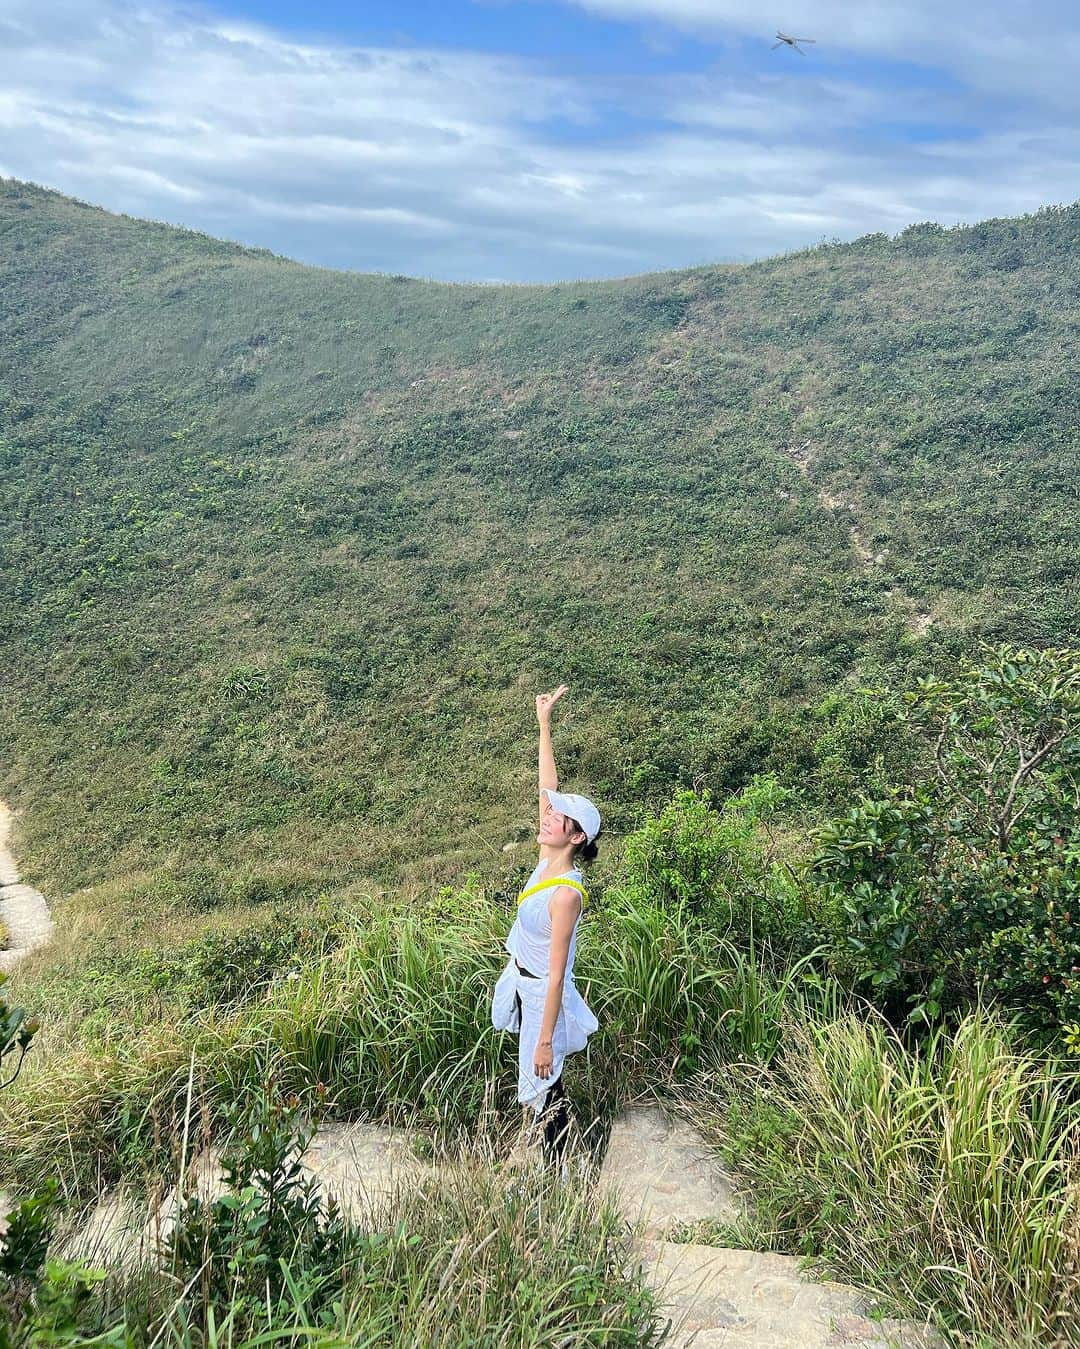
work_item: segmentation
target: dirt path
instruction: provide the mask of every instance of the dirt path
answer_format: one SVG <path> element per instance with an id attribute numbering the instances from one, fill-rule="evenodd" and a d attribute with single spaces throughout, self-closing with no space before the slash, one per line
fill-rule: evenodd
<path id="1" fill-rule="evenodd" d="M 891 550 L 887 546 L 876 552 L 868 543 L 857 516 L 856 508 L 839 494 L 832 493 L 813 481 L 810 471 L 815 461 L 816 451 L 810 440 L 787 447 L 786 454 L 795 465 L 804 481 L 815 494 L 820 505 L 831 513 L 839 513 L 838 518 L 842 521 L 846 519 L 850 541 L 861 570 L 868 571 L 885 566 Z M 900 610 L 904 621 L 916 636 L 922 637 L 936 620 L 935 615 L 923 611 L 918 600 L 908 595 L 895 584 L 887 592 L 889 598 Z M 781 491 L 780 495 L 786 500 L 792 500 L 792 493 Z"/>
<path id="2" fill-rule="evenodd" d="M 0 949 L 0 970 L 9 971 L 28 953 L 48 941 L 52 935 L 53 925 L 45 899 L 38 891 L 21 883 L 19 873 L 9 847 L 9 841 L 13 817 L 7 804 L 0 801 L 0 921 L 6 930 L 8 939 L 7 949 Z"/>

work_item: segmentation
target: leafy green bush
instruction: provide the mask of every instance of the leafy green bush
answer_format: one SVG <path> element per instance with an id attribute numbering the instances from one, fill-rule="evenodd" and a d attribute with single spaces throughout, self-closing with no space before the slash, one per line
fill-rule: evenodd
<path id="1" fill-rule="evenodd" d="M 105 1272 L 88 1266 L 84 1261 L 68 1261 L 48 1256 L 59 1189 L 56 1178 L 49 1178 L 35 1194 L 19 1203 L 8 1216 L 8 1228 L 0 1240 L 0 1349 L 44 1349 L 48 1346 L 76 1346 L 92 1344 L 100 1349 L 123 1349 L 131 1343 L 122 1325 L 102 1326 L 91 1303 L 94 1287 L 106 1277 Z M 94 1323 L 94 1332 L 89 1339 L 81 1333 L 88 1321 Z"/>
<path id="2" fill-rule="evenodd" d="M 626 839 L 624 855 L 627 894 L 663 908 L 679 909 L 736 939 L 795 937 L 802 914 L 799 886 L 777 858 L 759 826 L 791 800 L 793 794 L 770 775 L 758 775 L 740 792 L 715 809 L 710 791 L 679 790 L 658 816 L 650 819 Z"/>
<path id="3" fill-rule="evenodd" d="M 859 792 L 875 798 L 886 793 L 890 782 L 910 780 L 916 769 L 921 745 L 904 719 L 902 700 L 891 690 L 883 688 L 858 689 L 854 694 L 839 690 L 830 693 L 809 711 L 809 725 L 801 733 L 810 736 L 812 753 L 807 768 L 813 795 L 830 811 L 841 811 Z M 791 756 L 791 746 L 784 747 Z"/>
<path id="4" fill-rule="evenodd" d="M 24 1200 L 9 1213 L 7 1229 L 0 1240 L 0 1279 L 9 1280 L 35 1279 L 43 1267 L 52 1233 L 52 1219 L 58 1193 L 58 1184 L 55 1178 L 49 1178 L 36 1194 Z"/>
<path id="5" fill-rule="evenodd" d="M 233 1138 L 222 1159 L 229 1192 L 210 1202 L 193 1195 L 182 1206 L 165 1254 L 185 1284 L 197 1280 L 200 1289 L 192 1313 L 203 1319 L 204 1329 L 227 1313 L 235 1320 L 254 1326 L 273 1325 L 273 1308 L 283 1304 L 292 1312 L 300 1309 L 316 1323 L 333 1323 L 333 1297 L 341 1293 L 350 1261 L 365 1242 L 345 1221 L 335 1200 L 322 1195 L 317 1180 L 303 1174 L 299 1161 L 315 1130 L 301 1115 L 297 1099 L 284 1100 L 271 1080 L 263 1088 L 232 1108 L 228 1118 Z"/>
<path id="6" fill-rule="evenodd" d="M 908 697 L 909 715 L 933 743 L 934 776 L 909 795 L 859 803 L 821 831 L 810 873 L 833 905 L 837 971 L 868 989 L 890 1015 L 928 1022 L 944 1012 L 967 1008 L 981 988 L 1000 1000 L 1040 1036 L 1051 1037 L 1080 1016 L 1080 653 L 1071 649 L 1027 651 L 1004 646 L 984 651 L 984 664 L 965 666 L 954 680 L 926 679 Z"/>
<path id="7" fill-rule="evenodd" d="M 12 1075 L 4 1081 L 0 1081 L 0 1088 L 15 1080 L 22 1065 L 23 1059 L 38 1028 L 38 1021 L 28 1018 L 25 1009 L 9 1005 L 0 993 L 0 1061 L 9 1054 L 18 1050 L 19 1058 Z M 0 971 L 0 988 L 9 978 L 5 972 Z"/>
<path id="8" fill-rule="evenodd" d="M 279 916 L 232 931 L 210 931 L 171 950 L 149 949 L 105 955 L 95 962 L 96 976 L 123 989 L 139 984 L 192 1009 L 239 1003 L 260 993 L 279 978 L 287 978 L 305 963 L 336 947 L 341 935 L 311 923 L 295 924 L 286 917 Z"/>
<path id="9" fill-rule="evenodd" d="M 100 1306 L 94 1295 L 95 1288 L 108 1278 L 107 1271 L 89 1266 L 86 1262 L 49 1258 L 37 1286 L 32 1303 L 26 1308 L 18 1323 L 8 1332 L 0 1325 L 0 1349 L 62 1349 L 134 1349 L 136 1341 L 126 1326 L 110 1317 L 105 1325 L 101 1324 Z"/>
<path id="10" fill-rule="evenodd" d="M 628 888 L 646 891 L 658 904 L 685 905 L 692 911 L 699 911 L 712 902 L 722 872 L 728 865 L 729 845 L 720 817 L 712 807 L 710 792 L 678 791 L 659 816 L 649 820 L 626 840 L 624 855 Z"/>
<path id="11" fill-rule="evenodd" d="M 933 885 L 927 853 L 939 838 L 934 810 L 925 800 L 864 800 L 819 831 L 817 851 L 809 873 L 832 903 L 830 930 L 834 943 L 831 966 L 844 982 L 867 987 L 875 1001 L 889 1013 L 930 1018 L 940 1013 L 941 974 L 930 966 L 939 933 L 929 935 L 928 919 L 935 910 L 928 895 Z"/>

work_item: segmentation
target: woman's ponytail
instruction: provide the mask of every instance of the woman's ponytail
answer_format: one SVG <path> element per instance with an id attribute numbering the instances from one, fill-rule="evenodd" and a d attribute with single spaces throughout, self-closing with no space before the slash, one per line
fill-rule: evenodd
<path id="1" fill-rule="evenodd" d="M 597 834 L 593 840 L 585 842 L 579 845 L 574 854 L 574 862 L 588 864 L 593 862 L 598 854 L 596 839 L 600 836 Z M 575 831 L 585 832 L 577 821 L 572 821 Z"/>

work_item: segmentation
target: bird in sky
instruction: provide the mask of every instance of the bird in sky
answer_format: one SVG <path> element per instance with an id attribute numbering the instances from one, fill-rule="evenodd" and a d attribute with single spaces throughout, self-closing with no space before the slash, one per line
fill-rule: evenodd
<path id="1" fill-rule="evenodd" d="M 777 40 L 770 50 L 774 50 L 781 45 L 785 44 L 805 55 L 798 43 L 814 43 L 817 39 L 805 38 L 796 38 L 777 31 Z"/>

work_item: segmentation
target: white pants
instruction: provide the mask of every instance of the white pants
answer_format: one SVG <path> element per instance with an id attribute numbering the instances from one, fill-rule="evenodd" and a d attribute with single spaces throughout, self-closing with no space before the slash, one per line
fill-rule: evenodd
<path id="1" fill-rule="evenodd" d="M 598 1029 L 598 1022 L 580 995 L 571 976 L 565 980 L 562 1003 L 552 1037 L 552 1064 L 549 1078 L 541 1079 L 535 1073 L 535 1059 L 549 983 L 548 976 L 526 977 L 518 971 L 515 960 L 511 957 L 496 983 L 492 1000 L 492 1023 L 495 1028 L 518 1034 L 518 1101 L 540 1112 L 548 1091 L 561 1074 L 566 1055 L 584 1049 L 590 1035 Z M 520 1020 L 518 1013 L 518 996 L 521 1008 Z"/>

